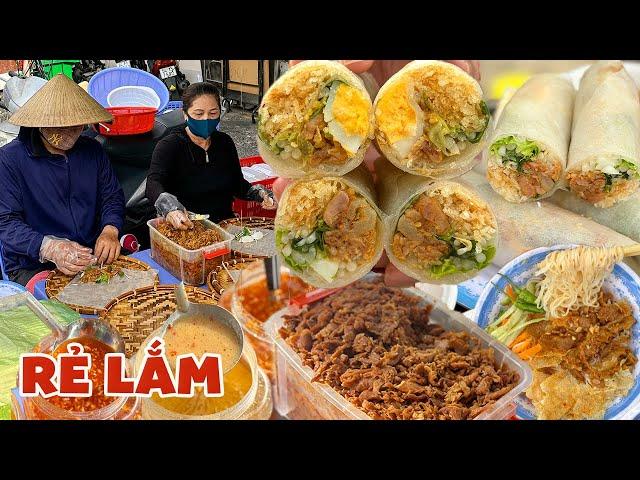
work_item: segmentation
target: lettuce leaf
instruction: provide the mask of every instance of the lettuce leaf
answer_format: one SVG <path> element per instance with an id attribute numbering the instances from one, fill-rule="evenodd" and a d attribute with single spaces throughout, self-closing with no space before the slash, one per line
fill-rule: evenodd
<path id="1" fill-rule="evenodd" d="M 485 259 L 482 263 L 477 261 L 475 251 L 476 242 L 472 241 L 473 246 L 471 250 L 461 255 L 457 255 L 452 244 L 453 237 L 445 235 L 436 237 L 441 240 L 446 241 L 450 244 L 450 253 L 441 260 L 441 264 L 431 266 L 431 273 L 434 278 L 441 278 L 459 272 L 466 272 L 472 270 L 480 270 L 488 266 L 495 256 L 496 250 L 495 245 L 489 245 L 481 251 L 485 255 Z M 474 268 L 462 268 L 456 264 L 455 259 L 466 260 L 471 260 L 474 264 Z"/>
<path id="2" fill-rule="evenodd" d="M 637 166 L 633 163 L 623 159 L 620 159 L 615 168 L 620 173 L 612 174 L 602 172 L 605 178 L 605 185 L 603 189 L 607 193 L 611 192 L 613 185 L 614 180 L 619 179 L 640 179 L 640 172 L 638 172 Z"/>
<path id="3" fill-rule="evenodd" d="M 491 145 L 490 150 L 491 154 L 500 157 L 504 166 L 510 162 L 515 164 L 518 172 L 524 173 L 523 167 L 525 163 L 530 161 L 540 153 L 540 148 L 535 142 L 527 139 L 519 139 L 512 135 L 508 135 L 497 140 Z"/>
<path id="4" fill-rule="evenodd" d="M 458 272 L 458 267 L 453 264 L 451 258 L 447 258 L 439 265 L 433 265 L 431 268 L 431 273 L 433 277 L 438 279 Z"/>
<path id="5" fill-rule="evenodd" d="M 486 104 L 483 100 L 481 103 L 481 111 L 484 116 L 484 125 L 479 132 L 473 132 L 466 134 L 467 139 L 470 143 L 474 144 L 479 142 L 482 138 L 489 124 L 490 118 L 490 113 Z"/>
<path id="6" fill-rule="evenodd" d="M 309 236 L 295 238 L 291 241 L 290 246 L 293 252 L 288 256 L 283 255 L 286 263 L 297 272 L 309 267 L 315 259 L 327 257 L 326 251 L 324 233 L 332 229 L 320 218 L 315 229 Z M 281 252 L 285 244 L 281 238 L 288 232 L 284 230 L 276 230 L 276 246 Z M 301 244 L 303 240 L 308 239 L 311 235 L 315 235 L 314 240 L 309 243 L 305 242 Z"/>
<path id="7" fill-rule="evenodd" d="M 625 178 L 629 178 L 640 179 L 640 173 L 638 169 L 637 165 L 627 160 L 621 159 L 616 166 L 616 169 L 623 175 L 627 174 Z"/>

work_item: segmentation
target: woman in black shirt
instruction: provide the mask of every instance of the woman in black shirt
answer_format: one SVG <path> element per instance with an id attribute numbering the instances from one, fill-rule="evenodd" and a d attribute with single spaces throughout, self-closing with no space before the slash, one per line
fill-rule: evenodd
<path id="1" fill-rule="evenodd" d="M 203 82 L 190 85 L 183 94 L 183 107 L 186 123 L 175 130 L 156 145 L 147 179 L 146 196 L 156 206 L 158 213 L 166 218 L 175 228 L 186 229 L 193 226 L 185 211 L 210 215 L 210 220 L 216 222 L 234 216 L 231 207 L 234 198 L 262 202 L 263 209 L 276 209 L 276 203 L 272 192 L 260 185 L 253 186 L 243 178 L 235 145 L 230 136 L 217 130 L 220 117 L 220 97 L 215 85 Z"/>

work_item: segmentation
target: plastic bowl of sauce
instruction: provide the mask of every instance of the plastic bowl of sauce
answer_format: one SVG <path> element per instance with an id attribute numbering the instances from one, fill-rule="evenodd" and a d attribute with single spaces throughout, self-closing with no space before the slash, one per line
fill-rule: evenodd
<path id="1" fill-rule="evenodd" d="M 287 306 L 290 299 L 300 296 L 315 289 L 297 277 L 293 276 L 287 268 L 283 267 L 281 271 L 281 284 L 279 289 L 273 292 L 273 296 L 271 296 L 267 286 L 266 274 L 263 262 L 258 262 L 241 271 L 240 277 L 233 290 L 231 302 L 231 311 L 243 326 L 245 335 L 256 351 L 259 366 L 266 372 L 273 384 L 275 380 L 275 369 L 273 351 L 273 343 L 270 337 L 264 329 L 264 324 L 272 314 Z"/>
<path id="2" fill-rule="evenodd" d="M 46 399 L 41 397 L 22 398 L 17 393 L 17 388 L 13 393 L 13 415 L 16 419 L 55 420 L 98 420 L 115 419 L 120 420 L 133 419 L 138 416 L 139 399 L 135 397 L 108 397 L 104 395 L 104 355 L 114 351 L 111 347 L 99 341 L 93 337 L 81 337 L 70 339 L 57 346 L 55 350 L 50 350 L 54 340 L 54 336 L 47 336 L 35 347 L 34 352 L 50 353 L 53 357 L 57 357 L 60 353 L 67 352 L 67 345 L 72 342 L 79 343 L 83 346 L 85 353 L 91 354 L 91 367 L 89 371 L 89 379 L 93 382 L 92 397 L 64 397 L 55 395 Z"/>
<path id="3" fill-rule="evenodd" d="M 188 398 L 178 397 L 170 397 L 162 398 L 155 393 L 149 398 L 142 398 L 142 419 L 175 420 L 188 420 L 268 419 L 271 415 L 273 407 L 270 385 L 265 375 L 258 367 L 255 352 L 249 343 L 245 342 L 240 361 L 223 377 L 225 394 L 221 397 L 205 397 L 202 387 L 197 387 L 194 395 Z M 224 364 L 224 353 L 213 349 L 216 348 L 211 341 L 200 337 L 208 327 L 197 321 L 190 325 L 180 325 L 184 320 L 180 320 L 173 325 L 173 332 L 176 338 L 188 340 L 187 331 L 192 340 L 187 342 L 171 340 L 172 333 L 168 332 L 165 338 L 169 363 L 173 366 L 177 355 L 185 353 L 194 353 L 198 356 L 205 352 L 222 354 Z M 159 328 L 147 338 L 134 358 L 136 372 L 139 368 L 147 345 L 159 332 Z"/>

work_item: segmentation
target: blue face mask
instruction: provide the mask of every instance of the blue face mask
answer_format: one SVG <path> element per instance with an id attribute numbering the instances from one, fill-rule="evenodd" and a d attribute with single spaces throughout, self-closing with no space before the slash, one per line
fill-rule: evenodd
<path id="1" fill-rule="evenodd" d="M 205 139 L 211 136 L 212 133 L 217 130 L 220 120 L 219 118 L 213 119 L 198 120 L 191 117 L 188 114 L 186 123 L 192 133 L 197 136 Z"/>

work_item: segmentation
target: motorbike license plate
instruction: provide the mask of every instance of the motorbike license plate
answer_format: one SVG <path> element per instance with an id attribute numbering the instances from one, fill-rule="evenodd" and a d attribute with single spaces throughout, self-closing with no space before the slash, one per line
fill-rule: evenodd
<path id="1" fill-rule="evenodd" d="M 124 60 L 116 63 L 116 67 L 131 67 L 131 63 L 130 60 Z"/>
<path id="2" fill-rule="evenodd" d="M 160 76 L 163 80 L 170 77 L 177 76 L 177 74 L 175 66 L 171 66 L 160 69 Z"/>

